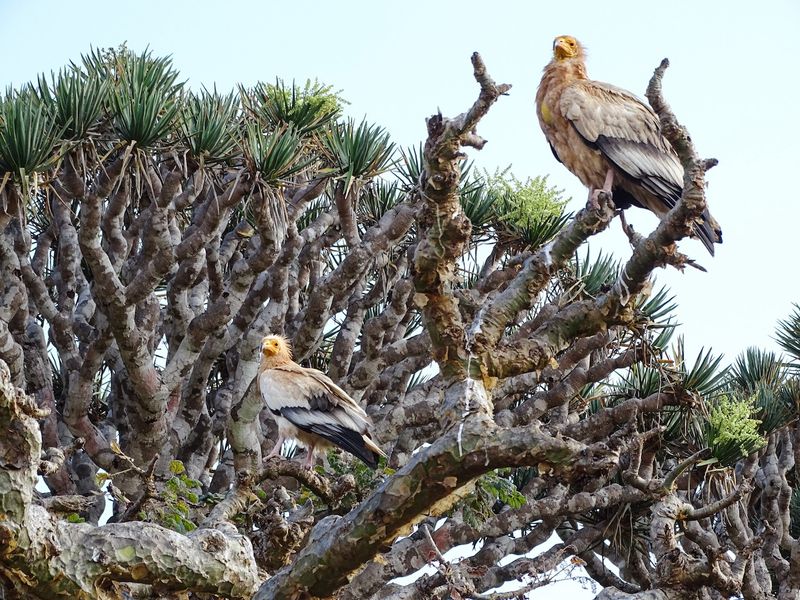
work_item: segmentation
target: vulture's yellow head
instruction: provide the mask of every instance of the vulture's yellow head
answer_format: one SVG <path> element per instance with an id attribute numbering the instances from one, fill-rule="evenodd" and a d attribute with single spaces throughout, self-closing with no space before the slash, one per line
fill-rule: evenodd
<path id="1" fill-rule="evenodd" d="M 291 346 L 289 342 L 285 337 L 277 335 L 269 335 L 263 338 L 261 346 L 261 350 L 264 357 L 269 358 L 278 357 L 288 359 L 292 358 Z"/>
<path id="2" fill-rule="evenodd" d="M 553 49 L 554 59 L 557 61 L 565 60 L 584 56 L 584 50 L 580 43 L 572 36 L 558 36 L 553 43 Z"/>

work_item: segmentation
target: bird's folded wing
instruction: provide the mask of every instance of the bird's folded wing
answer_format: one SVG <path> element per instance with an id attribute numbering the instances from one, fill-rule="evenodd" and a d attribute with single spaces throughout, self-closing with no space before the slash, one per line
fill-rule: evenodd
<path id="1" fill-rule="evenodd" d="M 653 111 L 633 94 L 611 85 L 588 80 L 574 83 L 563 91 L 559 107 L 563 115 L 589 145 L 598 149 L 625 174 L 637 181 L 647 190 L 665 202 L 670 209 L 679 198 L 683 183 L 683 169 L 676 154 L 661 133 L 659 120 Z"/>
<path id="2" fill-rule="evenodd" d="M 367 432 L 368 420 L 365 413 L 356 405 L 357 410 L 353 409 L 354 402 L 344 392 L 337 388 L 350 402 L 346 403 L 329 389 L 328 382 L 319 380 L 311 370 L 296 366 L 291 365 L 266 370 L 260 376 L 259 385 L 268 407 L 275 415 L 280 415 L 302 431 L 322 437 L 363 460 L 374 469 L 379 455 L 386 455 L 372 442 Z"/>
<path id="3" fill-rule="evenodd" d="M 313 369 L 302 369 L 308 376 L 315 380 L 322 390 L 328 393 L 332 400 L 338 405 L 366 420 L 368 419 L 366 413 L 350 396 L 323 373 Z"/>
<path id="4" fill-rule="evenodd" d="M 313 423 L 334 423 L 359 433 L 366 431 L 368 419 L 363 410 L 339 388 L 314 376 L 317 372 L 294 365 L 288 365 L 266 370 L 262 373 L 259 380 L 261 392 L 270 410 L 279 412 L 299 427 Z M 349 401 L 345 403 L 338 394 L 331 390 L 331 385 Z M 287 417 L 284 410 L 290 408 L 294 418 Z M 303 411 L 310 413 L 303 417 Z"/>

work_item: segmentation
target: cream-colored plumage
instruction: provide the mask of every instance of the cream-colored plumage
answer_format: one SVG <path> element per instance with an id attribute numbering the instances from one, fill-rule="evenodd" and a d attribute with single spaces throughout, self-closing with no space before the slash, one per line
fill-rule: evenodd
<path id="1" fill-rule="evenodd" d="M 588 78 L 585 66 L 585 51 L 579 42 L 571 36 L 559 36 L 553 43 L 553 57 L 546 67 L 536 96 L 536 105 L 538 120 L 555 156 L 591 190 L 611 191 L 617 208 L 626 208 L 632 205 L 648 208 L 662 219 L 681 197 L 684 171 L 677 154 L 662 134 L 659 119 L 650 107 L 626 90 Z M 714 244 L 722 241 L 720 226 L 706 209 L 694 225 L 694 232 L 710 253 L 714 255 Z"/>
<path id="2" fill-rule="evenodd" d="M 368 416 L 360 406 L 323 373 L 315 369 L 302 367 L 293 361 L 289 341 L 280 336 L 270 335 L 263 338 L 261 348 L 262 358 L 258 379 L 259 388 L 263 398 L 278 426 L 279 436 L 270 456 L 277 455 L 285 439 L 294 438 L 308 449 L 307 467 L 313 465 L 315 449 L 335 445 L 351 453 L 373 469 L 377 464 L 378 458 L 386 455 L 371 439 L 369 429 L 372 424 Z"/>

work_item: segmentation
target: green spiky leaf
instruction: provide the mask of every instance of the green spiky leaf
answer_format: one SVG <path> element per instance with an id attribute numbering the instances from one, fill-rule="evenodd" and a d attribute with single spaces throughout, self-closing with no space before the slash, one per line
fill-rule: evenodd
<path id="1" fill-rule="evenodd" d="M 20 92 L 8 91 L 0 103 L 0 171 L 17 174 L 24 181 L 28 174 L 47 170 L 58 158 L 55 149 L 64 129 L 57 126 L 54 106 L 41 99 L 30 88 Z"/>
<path id="2" fill-rule="evenodd" d="M 360 218 L 359 221 L 367 226 L 378 222 L 384 214 L 396 206 L 402 200 L 403 196 L 396 182 L 376 181 L 368 186 L 360 196 L 358 200 L 357 209 L 357 213 Z"/>
<path id="3" fill-rule="evenodd" d="M 253 170 L 259 173 L 263 181 L 274 185 L 306 168 L 313 160 L 305 157 L 301 137 L 290 126 L 267 133 L 263 132 L 256 124 L 248 123 L 243 148 L 246 159 Z"/>
<path id="4" fill-rule="evenodd" d="M 794 304 L 792 313 L 787 319 L 779 321 L 776 338 L 779 345 L 796 361 L 800 361 L 800 304 Z"/>
<path id="5" fill-rule="evenodd" d="M 403 187 L 407 190 L 414 188 L 419 184 L 420 177 L 422 170 L 422 157 L 423 153 L 421 142 L 419 145 L 400 150 L 401 156 L 400 167 L 397 173 L 401 180 Z"/>
<path id="6" fill-rule="evenodd" d="M 471 178 L 461 186 L 460 193 L 460 202 L 465 214 L 472 224 L 473 235 L 484 233 L 487 228 L 491 226 L 496 219 L 496 213 L 494 205 L 497 199 L 496 195 L 491 193 L 479 178 Z"/>
<path id="7" fill-rule="evenodd" d="M 711 395 L 723 388 L 726 382 L 728 367 L 720 368 L 723 355 L 714 356 L 711 349 L 707 350 L 701 349 L 691 368 L 688 368 L 685 360 L 684 339 L 680 336 L 673 351 L 673 358 L 681 375 L 681 387 L 685 390 L 697 393 L 702 396 Z"/>
<path id="8" fill-rule="evenodd" d="M 120 137 L 129 142 L 136 142 L 139 147 L 148 148 L 163 141 L 171 131 L 180 108 L 179 95 L 184 83 L 177 83 L 178 72 L 172 68 L 170 57 L 153 58 L 148 50 L 139 55 L 129 53 L 119 56 L 117 64 L 117 79 L 110 94 L 110 101 L 114 124 Z"/>
<path id="9" fill-rule="evenodd" d="M 798 405 L 793 395 L 791 387 L 780 385 L 776 386 L 763 383 L 757 383 L 751 392 L 751 398 L 756 414 L 760 420 L 759 431 L 762 435 L 767 436 L 797 418 Z"/>
<path id="10" fill-rule="evenodd" d="M 650 296 L 643 302 L 637 308 L 653 322 L 658 322 L 666 317 L 669 318 L 678 305 L 675 301 L 675 297 L 665 285 L 654 294 Z"/>
<path id="11" fill-rule="evenodd" d="M 779 385 L 785 378 L 786 374 L 785 367 L 774 353 L 762 350 L 751 346 L 745 352 L 738 356 L 731 367 L 730 376 L 731 382 L 734 387 L 748 393 L 754 392 L 761 384 L 771 387 Z"/>
<path id="12" fill-rule="evenodd" d="M 212 93 L 204 89 L 200 94 L 190 94 L 182 108 L 180 122 L 185 142 L 192 156 L 205 162 L 216 162 L 228 160 L 235 152 L 237 144 L 237 129 L 236 118 L 239 107 L 238 97 L 232 92 L 222 97 L 215 89 Z"/>
<path id="13" fill-rule="evenodd" d="M 382 127 L 362 121 L 358 126 L 350 118 L 346 123 L 333 125 L 327 135 L 323 137 L 322 142 L 332 166 L 345 183 L 345 194 L 349 193 L 352 182 L 372 178 L 386 171 L 392 164 L 392 156 L 394 152 L 394 144 L 390 142 L 389 135 Z"/>
<path id="14" fill-rule="evenodd" d="M 597 295 L 615 281 L 617 277 L 619 269 L 619 261 L 609 254 L 605 254 L 601 251 L 596 258 L 592 259 L 590 251 L 588 247 L 585 256 L 582 260 L 576 253 L 575 260 L 575 275 L 580 281 L 585 292 L 589 295 L 593 297 Z"/>
<path id="15" fill-rule="evenodd" d="M 110 90 L 108 80 L 100 77 L 97 72 L 86 73 L 75 67 L 62 70 L 51 78 L 51 84 L 43 77 L 39 77 L 38 88 L 39 94 L 53 104 L 55 109 L 54 117 L 56 125 L 63 130 L 63 135 L 66 139 L 77 140 L 86 136 L 99 122 Z"/>

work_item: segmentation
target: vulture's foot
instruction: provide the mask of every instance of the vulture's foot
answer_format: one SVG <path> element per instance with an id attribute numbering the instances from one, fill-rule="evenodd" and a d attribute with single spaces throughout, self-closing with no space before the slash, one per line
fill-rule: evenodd
<path id="1" fill-rule="evenodd" d="M 587 209 L 600 210 L 600 199 L 602 194 L 606 195 L 607 199 L 613 202 L 613 194 L 612 190 L 614 178 L 614 173 L 612 169 L 608 169 L 604 182 L 603 187 L 598 189 L 590 189 L 589 198 L 587 202 Z"/>
<path id="2" fill-rule="evenodd" d="M 601 194 L 608 193 L 602 189 L 592 189 L 590 191 L 586 206 L 587 210 L 600 210 L 600 200 Z M 609 198 L 612 195 L 608 192 Z"/>

